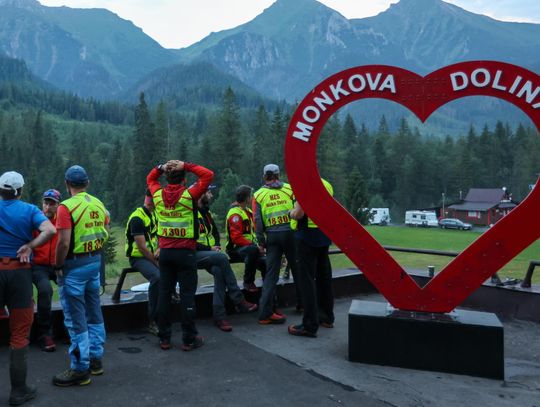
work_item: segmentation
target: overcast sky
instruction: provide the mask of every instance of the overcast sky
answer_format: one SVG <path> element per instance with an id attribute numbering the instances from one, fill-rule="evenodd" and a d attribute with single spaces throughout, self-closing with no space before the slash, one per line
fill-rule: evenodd
<path id="1" fill-rule="evenodd" d="M 210 33 L 237 26 L 251 20 L 272 4 L 276 0 L 39 0 L 44 6 L 66 6 L 74 8 L 105 8 L 132 22 L 163 46 L 169 48 L 179 48 L 188 46 L 202 39 Z M 489 16 L 501 20 L 540 23 L 540 0 L 445 0 L 469 11 Z M 385 10 L 393 3 L 397 3 L 397 0 L 318 0 L 349 18 L 361 18 L 375 15 Z"/>

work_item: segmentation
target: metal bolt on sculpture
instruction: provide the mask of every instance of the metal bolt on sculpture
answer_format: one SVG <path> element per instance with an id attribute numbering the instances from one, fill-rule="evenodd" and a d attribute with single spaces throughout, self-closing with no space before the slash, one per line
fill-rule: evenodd
<path id="1" fill-rule="evenodd" d="M 540 76 L 519 66 L 495 61 L 470 61 L 447 66 L 423 77 L 413 72 L 393 66 L 371 65 L 350 68 L 325 79 L 306 96 L 295 111 L 288 129 L 285 147 L 285 160 L 289 180 L 298 201 L 314 221 L 369 279 L 394 308 L 405 310 L 444 313 L 452 311 L 484 282 L 523 250 L 540 237 L 540 218 L 537 213 L 540 206 L 540 188 L 536 186 L 522 203 L 482 235 L 454 259 L 422 289 L 385 250 L 325 189 L 320 179 L 316 157 L 318 138 L 325 124 L 334 113 L 347 104 L 361 99 L 380 98 L 396 102 L 406 107 L 423 122 L 438 108 L 454 100 L 469 96 L 490 96 L 505 100 L 521 109 L 540 131 Z"/>

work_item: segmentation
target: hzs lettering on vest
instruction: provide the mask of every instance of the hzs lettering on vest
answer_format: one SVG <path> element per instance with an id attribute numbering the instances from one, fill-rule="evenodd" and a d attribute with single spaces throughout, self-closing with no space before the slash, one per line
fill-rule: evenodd
<path id="1" fill-rule="evenodd" d="M 280 195 L 278 194 L 272 194 L 268 196 L 270 197 L 269 198 L 272 200 L 280 199 Z"/>

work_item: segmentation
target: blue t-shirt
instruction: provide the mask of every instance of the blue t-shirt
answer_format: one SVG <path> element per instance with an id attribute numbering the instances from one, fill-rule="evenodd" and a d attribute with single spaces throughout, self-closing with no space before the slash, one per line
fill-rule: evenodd
<path id="1" fill-rule="evenodd" d="M 21 246 L 30 242 L 33 238 L 32 232 L 39 229 L 39 226 L 48 218 L 34 205 L 17 200 L 0 200 L 0 257 L 5 257 L 16 258 L 17 251 Z"/>

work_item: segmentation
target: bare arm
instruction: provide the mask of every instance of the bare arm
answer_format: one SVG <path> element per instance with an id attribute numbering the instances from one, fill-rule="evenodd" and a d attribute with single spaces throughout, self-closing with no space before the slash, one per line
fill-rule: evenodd
<path id="1" fill-rule="evenodd" d="M 299 220 L 303 218 L 305 214 L 298 202 L 295 202 L 293 209 L 289 212 L 289 214 L 292 219 Z"/>
<path id="2" fill-rule="evenodd" d="M 28 243 L 20 247 L 17 252 L 17 256 L 19 259 L 19 261 L 25 263 L 30 262 L 30 258 L 33 249 L 42 245 L 51 239 L 56 233 L 56 229 L 49 220 L 43 221 L 39 227 L 40 234 Z"/>
<path id="3" fill-rule="evenodd" d="M 71 229 L 60 229 L 58 232 L 58 239 L 56 251 L 56 259 L 55 264 L 58 266 L 62 266 L 64 263 L 68 253 L 71 239 Z"/>
<path id="4" fill-rule="evenodd" d="M 158 264 L 154 255 L 147 247 L 146 245 L 146 241 L 144 235 L 135 235 L 133 237 L 138 249 L 144 256 L 147 259 L 157 266 Z"/>

